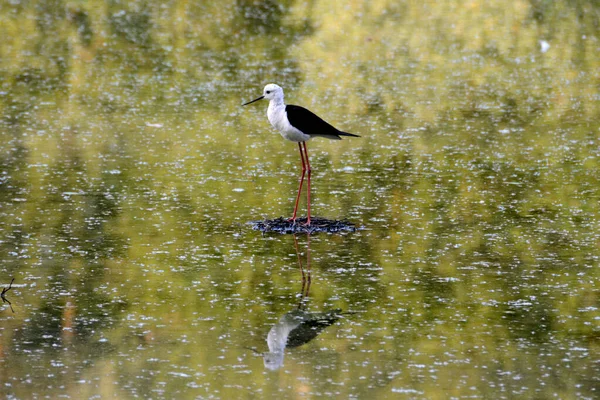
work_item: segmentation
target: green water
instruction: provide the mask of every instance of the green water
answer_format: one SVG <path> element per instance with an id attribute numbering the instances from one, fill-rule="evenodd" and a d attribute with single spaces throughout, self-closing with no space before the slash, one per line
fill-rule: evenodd
<path id="1" fill-rule="evenodd" d="M 0 392 L 4 398 L 423 398 L 561 398 L 599 398 L 600 382 L 600 6 L 597 1 L 346 1 L 85 1 L 1 1 L 0 6 L 0 270 L 0 286 L 13 285 L 0 309 Z M 296 145 L 283 140 L 267 123 L 265 101 L 241 108 L 271 82 L 283 86 L 288 103 L 307 106 L 339 128 L 362 136 L 337 142 L 317 138 L 307 144 L 313 170 L 313 214 L 323 217 L 349 220 L 362 228 L 354 233 L 305 236 L 267 235 L 251 230 L 248 221 L 291 215 L 301 166 Z M 285 315 L 299 307 L 309 314 L 341 309 L 344 315 L 307 344 L 285 350 L 282 365 L 273 371 L 264 367 L 268 333 Z"/>

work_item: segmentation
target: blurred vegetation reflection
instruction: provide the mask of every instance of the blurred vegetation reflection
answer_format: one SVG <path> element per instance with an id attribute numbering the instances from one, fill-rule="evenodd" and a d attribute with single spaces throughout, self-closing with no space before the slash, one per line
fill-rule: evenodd
<path id="1" fill-rule="evenodd" d="M 271 398 L 301 393 L 311 396 L 393 398 L 404 392 L 408 397 L 595 398 L 600 384 L 600 304 L 598 263 L 600 256 L 600 4 L 593 0 L 427 2 L 405 1 L 142 1 L 1 1 L 0 7 L 0 286 L 4 288 L 15 278 L 10 294 L 14 315 L 6 303 L 0 311 L 0 390 L 8 397 L 62 396 Z M 363 136 L 359 141 L 314 141 L 313 152 L 315 214 L 359 223 L 365 229 L 349 236 L 315 236 L 310 240 L 314 281 L 310 307 L 317 311 L 343 309 L 358 315 L 327 328 L 318 339 L 296 349 L 286 349 L 285 365 L 272 372 L 246 347 L 263 348 L 269 331 L 296 301 L 299 279 L 292 236 L 262 236 L 248 229 L 246 221 L 289 214 L 297 183 L 296 149 L 270 130 L 263 107 L 242 110 L 239 105 L 271 81 L 283 86 L 289 101 L 315 110 L 340 128 Z"/>

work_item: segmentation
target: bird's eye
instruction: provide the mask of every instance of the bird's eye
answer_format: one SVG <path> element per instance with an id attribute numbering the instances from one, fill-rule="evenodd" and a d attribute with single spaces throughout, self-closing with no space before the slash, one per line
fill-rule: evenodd
<path id="1" fill-rule="evenodd" d="M 266 91 L 266 94 L 270 94 L 270 91 Z"/>

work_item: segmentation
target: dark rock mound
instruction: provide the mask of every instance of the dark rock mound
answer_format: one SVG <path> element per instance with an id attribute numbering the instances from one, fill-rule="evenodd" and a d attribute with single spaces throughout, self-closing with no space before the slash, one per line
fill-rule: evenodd
<path id="1" fill-rule="evenodd" d="M 346 221 L 330 220 L 325 218 L 315 217 L 311 218 L 311 224 L 307 226 L 306 224 L 306 218 L 297 218 L 295 222 L 287 221 L 289 220 L 282 217 L 270 220 L 255 221 L 251 221 L 250 224 L 254 230 L 258 230 L 262 232 L 275 232 L 284 234 L 305 233 L 309 233 L 307 234 L 322 232 L 328 233 L 349 232 L 353 232 L 357 229 L 355 225 Z"/>

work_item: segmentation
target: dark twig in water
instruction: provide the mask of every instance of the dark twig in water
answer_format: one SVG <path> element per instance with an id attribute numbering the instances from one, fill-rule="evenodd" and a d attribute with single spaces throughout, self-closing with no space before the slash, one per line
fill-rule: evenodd
<path id="1" fill-rule="evenodd" d="M 259 351 L 252 347 L 246 346 L 245 346 L 242 348 L 249 350 L 251 350 L 255 355 L 259 356 L 263 356 L 263 353 L 259 352 Z"/>
<path id="2" fill-rule="evenodd" d="M 3 303 L 8 303 L 10 307 L 12 312 L 14 313 L 14 310 L 11 303 L 8 299 L 6 299 L 5 295 L 12 287 L 12 283 L 14 282 L 14 278 L 13 278 L 10 283 L 8 288 L 4 288 L 1 293 L 0 296 L 2 299 Z"/>
<path id="3" fill-rule="evenodd" d="M 357 229 L 355 225 L 345 221 L 329 220 L 324 218 L 316 217 L 311 218 L 311 222 L 310 225 L 305 225 L 306 221 L 306 218 L 297 218 L 295 222 L 291 221 L 282 217 L 276 219 L 270 220 L 254 221 L 250 222 L 254 230 L 258 230 L 262 232 L 276 232 L 284 234 L 305 233 L 311 234 L 321 232 L 329 233 L 348 232 L 353 232 Z"/>

